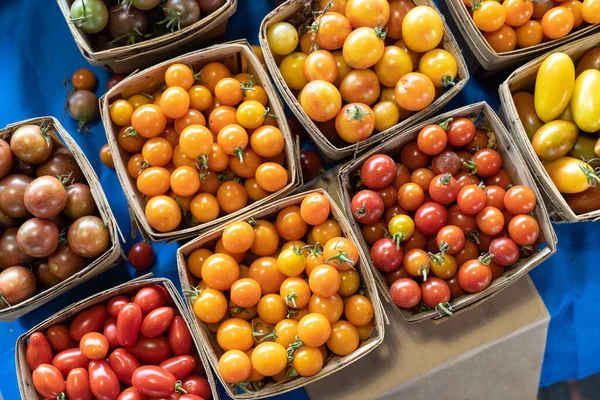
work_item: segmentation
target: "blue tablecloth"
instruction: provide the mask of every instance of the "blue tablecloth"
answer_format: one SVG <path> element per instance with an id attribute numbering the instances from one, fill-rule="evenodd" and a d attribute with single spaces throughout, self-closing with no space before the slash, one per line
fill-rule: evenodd
<path id="1" fill-rule="evenodd" d="M 79 53 L 55 0 L 0 0 L 0 126 L 33 117 L 51 115 L 61 119 L 66 96 L 63 79 L 77 69 L 89 66 Z M 595 318 L 600 298 L 600 277 L 594 265 L 597 261 L 600 226 L 599 222 L 556 226 L 560 244 L 555 256 L 530 274 L 552 316 L 541 380 L 542 386 L 573 378 L 581 378 L 600 371 L 600 327 Z M 18 399 L 19 395 L 14 367 L 14 344 L 18 336 L 53 313 L 78 300 L 127 280 L 137 275 L 130 266 L 122 265 L 65 294 L 12 323 L 0 323 L 0 357 L 3 362 L 0 371 L 0 392 L 5 399 Z M 106 141 L 101 122 L 91 124 L 92 135 L 84 136 L 76 132 L 76 123 L 66 117 L 63 125 L 76 139 L 97 171 L 120 227 L 128 241 L 125 250 L 132 246 L 130 220 L 125 201 L 115 173 L 100 163 L 98 151 Z M 238 13 L 230 20 L 228 34 L 231 39 L 246 38 L 253 44 L 258 44 L 257 34 L 261 20 L 269 9 L 268 0 L 239 0 Z M 499 102 L 496 88 L 501 78 L 482 80 L 473 78 L 447 109 L 485 100 L 497 109 Z M 178 282 L 174 257 L 177 244 L 154 244 L 157 260 L 151 272 Z M 93 68 L 99 79 L 98 95 L 103 93 L 110 74 L 100 68 Z M 303 399 L 307 397 L 302 389 L 285 395 L 286 399 Z"/>

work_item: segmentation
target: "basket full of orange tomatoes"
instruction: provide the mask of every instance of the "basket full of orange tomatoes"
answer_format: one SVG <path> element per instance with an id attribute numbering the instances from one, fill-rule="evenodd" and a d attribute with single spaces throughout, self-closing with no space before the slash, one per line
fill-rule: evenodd
<path id="1" fill-rule="evenodd" d="M 563 1 L 543 0 L 506 0 L 500 1 L 488 0 L 446 1 L 446 5 L 469 47 L 479 63 L 485 70 L 500 70 L 521 63 L 574 39 L 586 36 L 599 29 L 600 19 L 600 0 L 567 0 Z"/>
<path id="2" fill-rule="evenodd" d="M 128 77 L 106 94 L 102 100 L 102 117 L 115 166 L 135 220 L 143 235 L 153 240 L 173 240 L 191 236 L 201 230 L 230 219 L 251 207 L 258 207 L 286 194 L 301 183 L 298 153 L 290 133 L 280 101 L 256 55 L 246 43 L 230 43 L 187 54 Z"/>
<path id="3" fill-rule="evenodd" d="M 364 252 L 370 255 L 368 260 L 383 296 L 407 323 L 447 317 L 468 306 L 473 307 L 511 284 L 550 257 L 556 250 L 557 239 L 541 196 L 522 158 L 500 120 L 486 103 L 478 103 L 452 111 L 418 125 L 403 135 L 373 149 L 343 168 L 340 177 L 342 202 L 350 217 Z"/>
<path id="4" fill-rule="evenodd" d="M 470 77 L 460 50 L 434 3 L 428 0 L 343 0 L 319 1 L 289 0 L 266 16 L 262 23 L 259 37 L 266 64 L 278 88 L 289 106 L 308 131 L 313 141 L 327 158 L 336 160 L 352 155 L 404 128 L 428 117 L 440 109 L 463 88 Z"/>
<path id="5" fill-rule="evenodd" d="M 180 279 L 191 311 L 196 317 L 192 329 L 201 339 L 209 360 L 229 396 L 238 399 L 262 398 L 283 393 L 313 382 L 339 370 L 370 352 L 383 341 L 383 315 L 374 281 L 356 237 L 344 215 L 323 190 L 315 190 L 292 196 L 246 214 L 233 221 L 203 234 L 179 249 L 177 256 Z"/>

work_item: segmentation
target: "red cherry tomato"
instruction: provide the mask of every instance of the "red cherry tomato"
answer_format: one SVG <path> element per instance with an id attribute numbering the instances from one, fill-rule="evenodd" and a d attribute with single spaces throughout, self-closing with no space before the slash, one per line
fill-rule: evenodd
<path id="1" fill-rule="evenodd" d="M 179 356 L 173 357 L 166 360 L 159 364 L 159 367 L 163 368 L 166 371 L 174 375 L 177 380 L 182 380 L 193 372 L 196 366 L 196 361 L 193 356 L 187 355 L 181 355 Z"/>
<path id="2" fill-rule="evenodd" d="M 437 155 L 443 151 L 446 146 L 448 139 L 447 135 L 443 128 L 438 125 L 432 124 L 424 127 L 418 134 L 417 141 L 418 148 L 424 153 L 431 156 Z"/>
<path id="3" fill-rule="evenodd" d="M 485 185 L 489 186 L 492 185 L 496 185 L 501 187 L 505 189 L 506 191 L 507 186 L 511 184 L 511 178 L 507 171 L 503 169 L 501 169 L 498 173 L 484 180 Z"/>
<path id="4" fill-rule="evenodd" d="M 154 310 L 147 314 L 144 318 L 141 327 L 141 334 L 146 337 L 154 337 L 159 336 L 166 332 L 169 328 L 174 317 L 174 310 L 170 307 L 162 307 Z"/>
<path id="5" fill-rule="evenodd" d="M 371 258 L 375 267 L 382 272 L 389 272 L 397 270 L 401 265 L 403 257 L 403 251 L 401 247 L 399 247 L 395 241 L 389 238 L 383 238 L 376 241 L 371 248 Z"/>
<path id="6" fill-rule="evenodd" d="M 508 226 L 508 233 L 511 239 L 521 246 L 530 246 L 535 243 L 539 236 L 539 225 L 535 219 L 528 215 L 518 215 L 512 218 Z"/>
<path id="7" fill-rule="evenodd" d="M 152 246 L 145 242 L 141 242 L 134 245 L 130 250 L 128 254 L 128 260 L 131 266 L 138 271 L 142 271 L 147 269 L 151 267 L 154 262 L 155 258 L 154 252 Z"/>
<path id="8" fill-rule="evenodd" d="M 107 308 L 109 313 L 111 317 L 116 319 L 121 309 L 127 304 L 132 302 L 127 297 L 122 295 L 118 295 L 111 298 L 107 303 Z"/>
<path id="9" fill-rule="evenodd" d="M 478 175 L 485 178 L 494 176 L 499 172 L 502 166 L 502 158 L 498 152 L 492 149 L 486 148 L 476 152 L 473 157 L 468 163 L 471 170 Z"/>
<path id="10" fill-rule="evenodd" d="M 416 229 L 426 236 L 436 235 L 439 230 L 446 225 L 448 216 L 447 211 L 442 205 L 432 202 L 428 202 L 419 207 L 415 213 L 414 220 Z"/>
<path id="11" fill-rule="evenodd" d="M 457 276 L 455 275 L 454 277 L 446 281 L 448 284 L 450 288 L 451 293 L 451 297 L 452 299 L 460 297 L 465 293 L 463 289 L 459 285 Z"/>
<path id="12" fill-rule="evenodd" d="M 361 178 L 366 187 L 376 190 L 384 188 L 390 184 L 396 175 L 396 165 L 393 160 L 393 159 L 386 155 L 380 154 L 375 154 L 367 159 L 361 168 Z"/>
<path id="13" fill-rule="evenodd" d="M 470 119 L 462 117 L 454 119 L 449 125 L 447 132 L 448 140 L 449 144 L 456 147 L 461 147 L 465 145 L 471 141 L 475 136 L 476 132 L 476 128 L 474 124 Z"/>
<path id="14" fill-rule="evenodd" d="M 126 349 L 120 348 L 113 351 L 108 358 L 109 365 L 115 373 L 121 382 L 127 385 L 131 385 L 131 378 L 133 373 L 136 369 L 140 367 L 140 362 L 130 353 Z"/>
<path id="15" fill-rule="evenodd" d="M 486 234 L 491 236 L 498 235 L 502 230 L 504 226 L 504 216 L 501 211 L 494 207 L 485 207 L 476 215 L 476 219 L 477 225 L 482 232 Z"/>
<path id="16" fill-rule="evenodd" d="M 437 307 L 440 303 L 444 303 L 449 301 L 451 297 L 450 293 L 450 289 L 446 281 L 436 277 L 429 277 L 426 281 L 421 284 L 422 301 L 428 306 L 433 308 Z"/>
<path id="17" fill-rule="evenodd" d="M 448 225 L 444 227 L 437 233 L 436 240 L 437 245 L 440 251 L 443 251 L 447 254 L 453 255 L 458 253 L 464 248 L 465 244 L 465 236 L 462 230 L 458 226 L 452 225 Z"/>
<path id="18" fill-rule="evenodd" d="M 459 192 L 457 198 L 457 205 L 461 212 L 467 214 L 471 215 L 476 214 L 480 211 L 485 207 L 487 198 L 483 189 L 476 185 L 469 185 L 462 188 Z"/>
<path id="19" fill-rule="evenodd" d="M 205 400 L 201 397 L 196 395 L 190 394 L 185 394 L 178 397 L 179 400 Z"/>
<path id="20" fill-rule="evenodd" d="M 39 393 L 46 398 L 55 398 L 66 390 L 64 379 L 59 370 L 54 366 L 47 364 L 41 364 L 33 371 L 32 376 L 33 384 L 38 393 Z"/>
<path id="21" fill-rule="evenodd" d="M 148 338 L 141 336 L 138 340 L 135 346 L 128 349 L 131 354 L 137 359 L 142 362 L 153 364 L 158 364 L 170 357 L 172 353 L 172 349 L 170 347 L 168 338 L 164 337 Z"/>
<path id="22" fill-rule="evenodd" d="M 401 163 L 405 166 L 411 171 L 427 167 L 430 163 L 431 157 L 422 152 L 419 148 L 417 142 L 410 142 L 401 149 L 400 159 Z"/>
<path id="23" fill-rule="evenodd" d="M 492 273 L 489 264 L 491 257 L 489 256 L 479 257 L 481 258 L 468 261 L 462 265 L 460 267 L 457 274 L 459 283 L 462 289 L 471 293 L 476 293 L 481 291 L 488 287 L 492 279 Z"/>
<path id="24" fill-rule="evenodd" d="M 536 205 L 536 198 L 534 192 L 529 188 L 523 185 L 517 185 L 509 188 L 503 200 L 507 210 L 515 215 L 522 214 L 526 214 L 534 210 Z"/>
<path id="25" fill-rule="evenodd" d="M 146 314 L 155 309 L 166 305 L 168 300 L 167 294 L 160 285 L 154 285 L 142 288 L 135 296 L 134 301 L 140 308 L 143 314 Z"/>
<path id="26" fill-rule="evenodd" d="M 87 368 L 90 361 L 87 357 L 84 356 L 80 348 L 74 348 L 65 350 L 55 355 L 52 361 L 52 365 L 58 369 L 63 375 L 67 376 L 69 372 L 73 369 L 78 368 Z"/>
<path id="27" fill-rule="evenodd" d="M 35 332 L 30 335 L 26 351 L 26 358 L 27 364 L 32 371 L 37 368 L 40 364 L 49 364 L 52 362 L 53 354 L 51 346 L 43 333 L 39 332 Z"/>
<path id="28" fill-rule="evenodd" d="M 489 252 L 494 256 L 493 258 L 494 262 L 501 266 L 510 266 L 517 262 L 520 254 L 519 249 L 517 245 L 512 239 L 504 237 L 499 237 L 491 241 L 489 248 Z"/>
<path id="29" fill-rule="evenodd" d="M 120 387 L 119 380 L 117 376 L 106 361 L 95 360 L 90 362 L 88 368 L 90 379 L 90 388 L 95 397 L 99 400 L 111 400 L 116 399 L 120 392 Z"/>
<path id="30" fill-rule="evenodd" d="M 78 342 L 86 333 L 93 332 L 100 332 L 109 316 L 107 308 L 103 305 L 96 305 L 81 312 L 75 317 L 71 323 L 69 330 L 69 334 L 73 340 Z"/>
<path id="31" fill-rule="evenodd" d="M 175 354 L 180 355 L 189 353 L 192 347 L 192 338 L 188 328 L 183 318 L 179 316 L 175 316 L 173 320 L 169 329 L 168 338 L 170 346 Z"/>
<path id="32" fill-rule="evenodd" d="M 432 200 L 443 205 L 452 203 L 456 199 L 460 189 L 458 182 L 454 179 L 450 173 L 445 173 L 445 174 L 436 176 L 431 182 L 429 186 L 429 195 L 431 196 Z"/>
<path id="33" fill-rule="evenodd" d="M 65 325 L 57 324 L 52 326 L 46 330 L 46 337 L 50 345 L 54 351 L 59 352 L 76 346 L 75 342 L 70 338 L 69 333 L 69 329 Z"/>
<path id="34" fill-rule="evenodd" d="M 504 202 L 506 191 L 501 187 L 494 185 L 485 187 L 484 191 L 486 195 L 486 206 L 489 206 L 497 208 L 500 210 L 504 210 L 505 206 Z"/>
<path id="35" fill-rule="evenodd" d="M 135 345 L 139 335 L 142 323 L 142 311 L 138 305 L 134 303 L 131 303 L 124 306 L 119 313 L 117 320 L 117 340 L 120 345 L 127 348 L 131 347 Z"/>
<path id="36" fill-rule="evenodd" d="M 421 289 L 417 282 L 412 279 L 406 278 L 402 278 L 395 281 L 390 288 L 390 295 L 395 305 L 404 308 L 411 308 L 416 306 L 421 301 Z"/>
<path id="37" fill-rule="evenodd" d="M 176 379 L 172 374 L 159 367 L 151 365 L 146 365 L 135 370 L 132 376 L 132 385 L 144 395 L 148 396 L 157 397 L 170 396 L 175 389 Z"/>
<path id="38" fill-rule="evenodd" d="M 96 332 L 90 332 L 83 336 L 79 344 L 80 349 L 81 349 L 84 356 L 92 360 L 104 359 L 108 353 L 109 347 L 109 343 L 107 339 L 101 334 Z"/>
<path id="39" fill-rule="evenodd" d="M 90 387 L 89 374 L 87 369 L 83 368 L 77 368 L 72 370 L 68 375 L 66 382 L 66 392 L 68 400 L 93 400 L 93 394 Z"/>
<path id="40" fill-rule="evenodd" d="M 439 154 L 434 157 L 431 161 L 431 168 L 434 174 L 438 175 L 446 173 L 450 173 L 451 175 L 455 175 L 460 171 L 463 164 L 460 157 L 456 152 L 448 150 L 444 150 Z"/>
<path id="41" fill-rule="evenodd" d="M 458 266 L 460 266 L 469 260 L 476 259 L 480 254 L 478 246 L 473 242 L 468 239 L 465 243 L 465 247 L 459 253 L 454 255 L 456 261 Z"/>
<path id="42" fill-rule="evenodd" d="M 208 380 L 203 376 L 196 374 L 189 376 L 183 380 L 183 389 L 189 394 L 193 394 L 201 397 L 206 400 L 210 400 L 212 397 L 212 392 Z"/>
<path id="43" fill-rule="evenodd" d="M 379 220 L 380 220 L 383 215 L 385 207 L 383 200 L 379 194 L 371 190 L 362 190 L 354 195 L 351 206 L 352 208 L 352 213 L 356 220 L 362 224 L 369 225 L 373 224 Z"/>
<path id="44" fill-rule="evenodd" d="M 105 322 L 103 330 L 103 334 L 108 341 L 110 348 L 114 348 L 119 347 L 117 339 L 117 330 L 116 319 L 111 317 Z"/>

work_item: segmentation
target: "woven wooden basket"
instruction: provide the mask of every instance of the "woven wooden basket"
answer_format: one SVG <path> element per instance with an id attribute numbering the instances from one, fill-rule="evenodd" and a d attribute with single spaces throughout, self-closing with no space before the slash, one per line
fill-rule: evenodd
<path id="1" fill-rule="evenodd" d="M 32 373 L 27 365 L 26 356 L 27 340 L 30 335 L 37 331 L 43 331 L 52 326 L 69 320 L 80 312 L 92 306 L 105 302 L 112 297 L 118 295 L 124 295 L 131 296 L 144 287 L 156 284 L 163 285 L 171 297 L 172 302 L 183 318 L 191 333 L 192 318 L 175 287 L 171 281 L 165 278 L 149 278 L 151 273 L 115 287 L 93 295 L 71 305 L 51 316 L 22 335 L 17 339 L 15 350 L 15 360 L 17 376 L 20 392 L 23 399 L 43 399 L 34 388 L 32 381 Z M 213 399 L 219 400 L 219 392 L 212 372 L 208 366 L 208 362 L 197 337 L 192 335 L 195 347 L 204 366 L 206 376 L 211 388 Z"/>
<path id="2" fill-rule="evenodd" d="M 457 62 L 458 72 L 455 85 L 446 89 L 444 93 L 440 96 L 428 107 L 424 110 L 413 114 L 393 127 L 382 132 L 372 134 L 369 138 L 357 144 L 344 143 L 340 144 L 332 143 L 306 114 L 299 103 L 297 98 L 284 81 L 268 44 L 266 35 L 270 26 L 278 22 L 288 20 L 306 7 L 311 5 L 311 1 L 303 0 L 289 0 L 274 10 L 265 17 L 261 25 L 259 36 L 260 43 L 267 66 L 276 85 L 287 104 L 305 128 L 313 141 L 324 155 L 331 160 L 339 160 L 365 150 L 378 142 L 382 142 L 398 132 L 436 113 L 452 99 L 466 84 L 469 78 L 469 73 L 460 49 L 448 26 L 444 22 L 444 35 L 441 46 L 453 55 Z M 433 8 L 441 15 L 434 2 L 430 0 L 413 0 L 414 5 L 425 5 Z"/>
<path id="3" fill-rule="evenodd" d="M 600 24 L 588 25 L 575 31 L 562 38 L 541 43 L 537 45 L 504 53 L 497 53 L 489 44 L 485 39 L 482 32 L 476 26 L 471 15 L 462 1 L 452 0 L 444 0 L 457 27 L 471 51 L 479 63 L 485 70 L 492 71 L 497 71 L 507 69 L 512 66 L 523 63 L 566 43 L 570 42 L 578 38 L 585 37 L 600 29 Z"/>
<path id="4" fill-rule="evenodd" d="M 157 63 L 181 54 L 182 50 L 189 51 L 199 47 L 199 46 L 225 34 L 228 20 L 236 12 L 238 0 L 227 0 L 221 8 L 206 16 L 202 16 L 200 20 L 194 24 L 174 32 L 134 44 L 105 50 L 94 50 L 89 36 L 81 31 L 76 25 L 70 22 L 70 7 L 74 0 L 56 0 L 67 23 L 75 41 L 81 53 L 92 65 L 103 66 L 116 73 L 124 73 L 148 67 Z"/>
<path id="5" fill-rule="evenodd" d="M 361 233 L 360 226 L 351 215 L 351 202 L 354 192 L 352 185 L 352 178 L 360 168 L 366 159 L 373 154 L 382 153 L 395 157 L 399 155 L 401 148 L 407 143 L 416 139 L 420 130 L 426 125 L 438 123 L 452 117 L 469 116 L 483 116 L 482 124 L 492 130 L 495 134 L 497 145 L 496 149 L 503 157 L 503 167 L 510 175 L 513 183 L 526 185 L 532 189 L 536 195 L 538 202 L 534 215 L 540 226 L 540 240 L 547 245 L 528 258 L 520 260 L 500 277 L 492 282 L 490 286 L 481 292 L 474 294 L 467 294 L 451 301 L 452 309 L 459 312 L 475 307 L 526 274 L 554 254 L 556 250 L 557 238 L 549 219 L 545 205 L 532 177 L 509 134 L 498 117 L 487 103 L 482 102 L 460 108 L 428 120 L 406 131 L 342 167 L 339 178 L 340 182 L 340 195 L 343 207 L 349 215 L 349 219 L 365 255 L 370 253 L 370 248 L 365 241 Z M 403 319 L 408 322 L 418 322 L 430 319 L 440 320 L 452 317 L 442 317 L 434 310 L 416 313 L 396 307 L 392 302 L 389 292 L 389 287 L 380 271 L 377 270 L 367 257 L 368 262 L 373 270 L 373 274 L 384 299 L 388 301 Z"/>
<path id="6" fill-rule="evenodd" d="M 235 399 L 258 399 L 281 394 L 299 388 L 323 378 L 342 369 L 347 365 L 363 357 L 375 348 L 383 341 L 384 329 L 384 317 L 382 305 L 378 297 L 374 281 L 370 269 L 364 261 L 366 256 L 359 247 L 359 256 L 360 260 L 356 267 L 360 273 L 366 288 L 366 295 L 374 305 L 374 327 L 370 338 L 363 342 L 356 351 L 345 357 L 329 357 L 326 361 L 322 370 L 314 376 L 289 378 L 281 382 L 268 384 L 256 392 L 238 394 L 233 386 L 225 382 L 217 371 L 217 374 L 228 395 Z M 302 193 L 279 200 L 267 206 L 255 210 L 237 218 L 238 220 L 259 219 L 274 217 L 283 208 L 294 205 L 300 205 L 305 196 L 312 193 L 319 193 L 327 197 L 331 205 L 331 213 L 339 223 L 344 236 L 349 238 L 356 243 L 357 238 L 343 213 L 326 192 L 320 189 Z M 225 225 L 220 226 L 201 235 L 177 250 L 177 262 L 179 274 L 182 287 L 187 288 L 192 287 L 192 277 L 189 273 L 186 263 L 187 256 L 196 249 L 214 244 L 222 235 Z M 224 353 L 217 343 L 215 334 L 211 333 L 203 322 L 195 318 L 192 327 L 195 335 L 199 337 L 203 348 L 213 368 L 218 371 L 219 358 Z M 188 300 L 188 309 L 192 309 L 192 302 Z"/>
<path id="7" fill-rule="evenodd" d="M 107 199 L 101 187 L 97 175 L 82 151 L 75 141 L 65 130 L 54 117 L 40 117 L 11 124 L 0 131 L 0 136 L 7 141 L 15 130 L 24 125 L 40 125 L 44 123 L 50 126 L 49 132 L 56 147 L 66 147 L 71 153 L 83 173 L 90 188 L 100 216 L 108 229 L 111 243 L 107 250 L 82 270 L 54 286 L 18 304 L 0 310 L 0 321 L 11 321 L 31 311 L 84 282 L 118 264 L 123 256 L 118 234 L 118 227 Z"/>
<path id="8" fill-rule="evenodd" d="M 287 194 L 302 183 L 298 148 L 291 135 L 280 100 L 257 56 L 246 42 L 231 42 L 187 54 L 165 62 L 127 77 L 100 99 L 101 115 L 119 179 L 129 203 L 132 214 L 143 235 L 155 241 L 176 240 L 193 236 L 201 231 L 236 217 L 253 208 L 259 207 Z M 126 170 L 127 154 L 118 146 L 117 137 L 120 128 L 112 123 L 109 113 L 109 105 L 117 99 L 160 87 L 164 82 L 164 74 L 169 65 L 176 63 L 185 63 L 198 72 L 205 64 L 215 61 L 223 62 L 233 73 L 248 72 L 254 75 L 256 83 L 262 86 L 268 94 L 270 111 L 278 117 L 277 123 L 284 136 L 286 165 L 292 179 L 283 189 L 247 206 L 238 212 L 223 216 L 213 221 L 190 228 L 163 233 L 153 230 L 145 216 L 143 199 L 137 188 L 135 180 L 130 177 Z"/>
<path id="9" fill-rule="evenodd" d="M 562 222 L 571 223 L 595 220 L 600 218 L 600 210 L 578 215 L 569 206 L 550 178 L 534 150 L 522 124 L 512 97 L 512 93 L 523 90 L 532 93 L 535 85 L 535 81 L 540 65 L 548 55 L 543 55 L 530 62 L 513 72 L 499 88 L 501 103 L 501 114 L 514 137 L 518 148 L 536 180 L 546 199 L 552 219 L 556 222 Z M 600 46 L 600 32 L 556 49 L 551 53 L 562 52 L 568 54 L 576 64 L 589 49 Z"/>

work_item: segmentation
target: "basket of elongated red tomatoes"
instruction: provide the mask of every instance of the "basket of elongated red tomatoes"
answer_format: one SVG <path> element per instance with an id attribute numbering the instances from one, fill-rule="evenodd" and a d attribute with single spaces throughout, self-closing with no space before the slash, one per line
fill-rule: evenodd
<path id="1" fill-rule="evenodd" d="M 16 365 L 21 395 L 23 399 L 111 399 L 115 400 L 154 399 L 208 400 L 212 398 L 218 399 L 218 391 L 211 371 L 189 328 L 191 318 L 186 311 L 172 282 L 163 278 L 135 280 L 97 294 L 72 305 L 52 316 L 21 336 L 16 342 Z"/>
<path id="2" fill-rule="evenodd" d="M 344 0 L 320 1 L 289 0 L 267 15 L 262 23 L 260 34 L 261 47 L 268 68 L 285 100 L 325 156 L 335 160 L 351 155 L 388 136 L 396 130 L 408 126 L 433 114 L 454 97 L 467 82 L 469 75 L 459 48 L 434 3 L 427 0 Z"/>
<path id="3" fill-rule="evenodd" d="M 500 1 L 486 0 L 445 1 L 458 27 L 464 34 L 464 39 L 480 64 L 487 70 L 505 69 L 515 64 L 519 64 L 574 39 L 584 37 L 599 29 L 600 25 L 600 0 L 533 1 L 523 0 L 506 0 Z"/>
<path id="4" fill-rule="evenodd" d="M 478 103 L 450 112 L 421 124 L 349 163 L 340 174 L 343 203 L 352 220 L 363 250 L 370 255 L 368 259 L 383 295 L 406 321 L 413 322 L 450 316 L 463 307 L 475 305 L 494 293 L 506 287 L 555 253 L 557 240 L 544 205 L 531 175 L 524 167 L 524 162 L 497 116 L 486 103 Z"/>
<path id="5" fill-rule="evenodd" d="M 122 254 L 114 217 L 94 171 L 82 151 L 57 120 L 51 117 L 42 117 L 12 124 L 0 131 L 0 321 L 11 321 L 33 310 L 57 296 L 115 265 Z"/>
<path id="6" fill-rule="evenodd" d="M 188 300 L 188 305 L 196 318 L 192 329 L 199 337 L 210 362 L 224 386 L 228 395 L 238 399 L 262 398 L 287 392 L 313 382 L 339 370 L 370 352 L 382 342 L 384 329 L 382 310 L 370 272 L 356 238 L 343 214 L 323 190 L 314 190 L 289 197 L 244 215 L 235 221 L 209 231 L 179 249 L 177 257 L 180 279 Z"/>
<path id="7" fill-rule="evenodd" d="M 128 77 L 107 93 L 102 101 L 102 117 L 117 172 L 134 217 L 143 235 L 153 240 L 173 240 L 194 235 L 198 231 L 228 220 L 252 207 L 259 207 L 289 192 L 301 182 L 299 161 L 281 104 L 260 63 L 250 46 L 244 43 L 230 43 L 187 54 Z"/>

